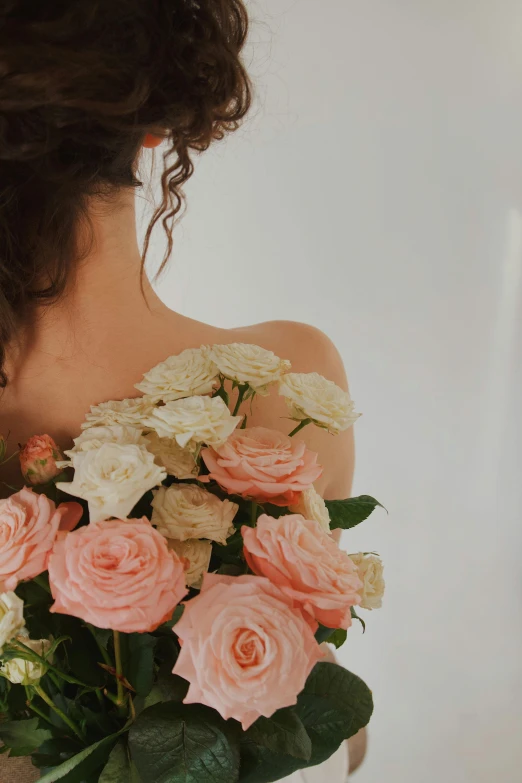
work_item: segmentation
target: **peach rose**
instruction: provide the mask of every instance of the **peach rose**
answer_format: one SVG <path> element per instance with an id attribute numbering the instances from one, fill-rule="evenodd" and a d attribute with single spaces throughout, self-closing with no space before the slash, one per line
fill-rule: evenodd
<path id="1" fill-rule="evenodd" d="M 48 483 L 61 472 L 61 468 L 57 466 L 56 462 L 64 459 L 63 455 L 53 439 L 48 434 L 32 436 L 21 451 L 19 455 L 21 469 L 25 480 L 32 485 L 39 485 Z"/>
<path id="2" fill-rule="evenodd" d="M 44 495 L 35 493 L 32 489 L 25 487 L 8 498 L 0 500 L 0 591 L 14 590 L 20 581 L 31 579 L 47 570 L 49 556 L 55 541 L 59 529 L 70 529 L 76 525 L 82 516 L 82 508 L 80 504 L 73 502 L 61 504 L 57 508 L 54 502 Z"/>
<path id="3" fill-rule="evenodd" d="M 49 561 L 49 577 L 54 603 L 50 611 L 75 616 L 100 628 L 108 628 L 128 633 L 152 631 L 171 616 L 175 607 L 186 594 L 184 564 L 175 552 L 169 551 L 166 540 L 152 526 L 146 518 L 127 520 L 113 520 L 93 523 L 58 538 Z"/>
<path id="4" fill-rule="evenodd" d="M 200 595 L 186 602 L 184 614 L 173 629 L 183 644 L 173 672 L 191 683 L 183 703 L 202 703 L 215 709 L 226 719 L 233 718 L 241 722 L 245 731 L 260 716 L 269 717 L 278 709 L 295 704 L 310 672 L 324 654 L 315 639 L 313 630 L 289 596 L 282 593 L 266 579 L 247 575 L 236 577 L 206 573 Z"/>
<path id="5" fill-rule="evenodd" d="M 285 506 L 296 502 L 302 492 L 310 487 L 322 473 L 322 469 L 317 463 L 317 454 L 307 449 L 303 441 L 290 437 L 278 431 L 260 427 L 253 427 L 235 431 L 222 446 L 203 449 L 202 457 L 209 470 L 209 478 L 214 479 L 228 492 L 262 502 L 269 502 L 276 505 Z"/>
<path id="6" fill-rule="evenodd" d="M 356 567 L 348 555 L 339 548 L 335 541 L 317 521 L 304 519 L 301 515 L 291 514 L 275 519 L 266 515 L 259 516 L 256 528 L 242 527 L 245 559 L 253 572 L 267 578 L 289 596 L 301 605 L 302 609 L 323 625 L 332 628 L 348 628 L 351 624 L 350 607 L 361 602 L 359 591 L 362 587 Z"/>

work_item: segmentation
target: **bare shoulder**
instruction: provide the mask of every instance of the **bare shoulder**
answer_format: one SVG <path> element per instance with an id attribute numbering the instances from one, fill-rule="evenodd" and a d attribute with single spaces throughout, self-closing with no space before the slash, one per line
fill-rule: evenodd
<path id="1" fill-rule="evenodd" d="M 229 331 L 229 341 L 253 343 L 272 351 L 282 358 L 290 360 L 293 372 L 317 372 L 348 391 L 347 374 L 340 354 L 333 342 L 324 332 L 308 324 L 290 321 L 272 321 Z M 320 461 L 324 469 L 323 477 L 316 483 L 317 490 L 330 499 L 350 496 L 354 465 L 354 441 L 352 429 L 337 436 L 332 436 L 324 430 L 310 426 L 300 433 L 310 448 L 319 453 Z M 266 398 L 257 398 L 251 423 L 283 430 L 288 423 L 283 419 L 287 415 L 285 401 L 273 394 Z"/>
<path id="2" fill-rule="evenodd" d="M 299 322 L 279 320 L 266 322 L 235 330 L 231 330 L 241 335 L 241 341 L 255 343 L 275 352 L 283 358 L 288 358 L 292 363 L 292 370 L 296 372 L 319 372 L 343 387 L 347 388 L 346 374 L 342 359 L 336 347 L 330 338 L 318 328 L 311 325 Z"/>

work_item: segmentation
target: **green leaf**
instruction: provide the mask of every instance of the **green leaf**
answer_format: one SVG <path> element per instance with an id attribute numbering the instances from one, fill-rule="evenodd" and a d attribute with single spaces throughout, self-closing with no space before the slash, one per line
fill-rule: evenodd
<path id="1" fill-rule="evenodd" d="M 109 641 L 113 636 L 113 631 L 109 629 L 100 629 L 89 623 L 85 623 L 85 626 L 89 631 L 95 638 L 97 640 L 98 646 L 103 648 L 103 649 L 107 650 Z"/>
<path id="2" fill-rule="evenodd" d="M 329 628 L 320 624 L 319 625 L 317 630 L 315 633 L 315 638 L 318 644 L 322 644 L 324 642 L 328 640 L 334 631 L 334 629 Z"/>
<path id="3" fill-rule="evenodd" d="M 249 741 L 248 732 L 243 736 L 241 744 L 241 766 L 240 783 L 269 783 L 280 780 L 300 769 L 321 763 L 331 756 L 344 740 L 356 733 L 369 720 L 373 706 L 370 691 L 359 678 L 335 664 L 320 662 L 312 671 L 293 711 L 296 713 L 310 739 L 312 747 L 311 754 L 308 760 L 295 758 L 285 753 L 276 753 Z"/>
<path id="4" fill-rule="evenodd" d="M 212 560 L 211 565 L 212 569 L 217 568 L 220 563 L 225 563 L 240 566 L 244 566 L 243 549 L 243 539 L 239 528 L 228 539 L 226 545 L 214 543 L 212 549 Z"/>
<path id="5" fill-rule="evenodd" d="M 131 779 L 131 766 L 125 743 L 121 741 L 116 744 L 112 750 L 107 763 L 102 772 L 99 779 L 99 783 L 128 783 Z"/>
<path id="6" fill-rule="evenodd" d="M 336 629 L 331 635 L 328 639 L 328 643 L 334 645 L 336 649 L 339 649 L 345 642 L 347 638 L 347 631 L 343 629 Z"/>
<path id="7" fill-rule="evenodd" d="M 152 688 L 154 677 L 154 651 L 157 640 L 152 635 L 144 633 L 135 633 L 127 634 L 121 633 L 122 668 L 125 676 L 138 695 L 146 696 Z"/>
<path id="8" fill-rule="evenodd" d="M 218 568 L 217 573 L 223 575 L 238 576 L 244 573 L 244 563 L 242 566 L 224 563 Z"/>
<path id="9" fill-rule="evenodd" d="M 357 614 L 355 608 L 352 606 L 350 610 L 352 619 L 355 619 L 361 623 L 363 631 L 364 634 L 366 630 L 366 624 L 364 620 Z"/>
<path id="10" fill-rule="evenodd" d="M 292 708 L 280 709 L 269 718 L 260 717 L 246 732 L 243 738 L 276 754 L 287 754 L 299 759 L 309 760 L 312 752 L 312 747 L 310 739 L 303 724 Z"/>
<path id="11" fill-rule="evenodd" d="M 326 642 L 334 644 L 337 649 L 346 641 L 347 633 L 344 629 L 331 629 L 320 624 L 315 634 L 316 641 L 320 644 Z"/>
<path id="12" fill-rule="evenodd" d="M 325 501 L 330 517 L 331 522 L 330 526 L 331 530 L 339 528 L 347 530 L 354 527 L 368 518 L 377 506 L 384 508 L 379 502 L 370 496 L 363 495 L 361 496 L 343 500 Z"/>
<path id="13" fill-rule="evenodd" d="M 337 664 L 326 662 L 318 662 L 308 678 L 304 689 L 298 697 L 296 710 L 312 740 L 312 755 L 309 764 L 318 764 L 330 757 L 343 741 L 354 735 L 369 722 L 373 709 L 373 701 L 371 691 L 361 679 Z"/>
<path id="14" fill-rule="evenodd" d="M 188 691 L 189 683 L 177 675 L 173 675 L 171 671 L 172 665 L 162 665 L 159 670 L 157 679 L 151 690 L 146 697 L 136 697 L 134 701 L 136 712 L 140 713 L 145 709 L 161 702 L 171 701 L 182 702 Z"/>
<path id="15" fill-rule="evenodd" d="M 92 775 L 100 771 L 106 763 L 112 750 L 120 734 L 115 734 L 109 736 L 90 746 L 67 760 L 62 764 L 49 771 L 39 779 L 39 783 L 55 783 L 60 780 L 63 783 L 82 783 Z"/>
<path id="16" fill-rule="evenodd" d="M 47 767 L 48 768 L 54 768 L 73 756 L 78 752 L 78 742 L 67 737 L 57 737 L 52 739 L 47 740 L 40 745 L 37 752 L 31 754 L 32 760 L 34 765 L 39 768 Z"/>
<path id="17" fill-rule="evenodd" d="M 10 756 L 26 756 L 37 750 L 44 741 L 52 738 L 52 733 L 46 729 L 39 728 L 39 718 L 31 718 L 33 719 L 13 721 L 0 723 L 0 738 L 3 742 L 10 750 Z"/>
<path id="18" fill-rule="evenodd" d="M 64 647 L 58 650 L 59 657 L 62 664 L 59 668 L 78 678 L 87 685 L 95 687 L 100 687 L 105 684 L 106 674 L 99 664 L 105 662 L 96 640 L 103 637 L 94 636 L 92 631 L 80 620 L 61 614 L 59 628 L 61 634 L 68 636 L 73 640 L 69 643 L 65 643 Z"/>
<path id="19" fill-rule="evenodd" d="M 239 768 L 239 748 L 233 724 L 226 722 L 213 710 L 198 704 L 188 705 L 170 702 L 155 705 L 141 713 L 131 727 L 129 737 L 129 749 L 143 783 L 234 783 L 238 780 Z"/>

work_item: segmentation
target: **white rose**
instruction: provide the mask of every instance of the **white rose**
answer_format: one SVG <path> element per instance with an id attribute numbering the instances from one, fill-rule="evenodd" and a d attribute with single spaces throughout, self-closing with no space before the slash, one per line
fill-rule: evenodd
<path id="1" fill-rule="evenodd" d="M 223 444 L 242 420 L 241 416 L 232 416 L 224 401 L 219 397 L 194 396 L 169 402 L 163 406 L 155 408 L 147 420 L 147 424 L 161 437 L 173 437 L 181 447 L 186 447 L 190 442 L 195 446 L 200 443 L 217 446 Z"/>
<path id="2" fill-rule="evenodd" d="M 226 378 L 242 384 L 247 384 L 259 394 L 268 394 L 266 386 L 278 380 L 290 369 L 291 365 L 289 361 L 281 359 L 272 352 L 256 345 L 240 343 L 232 343 L 232 344 L 207 346 L 203 348 L 207 355 L 217 366 L 221 374 Z"/>
<path id="3" fill-rule="evenodd" d="M 179 556 L 187 561 L 187 566 L 185 572 L 186 586 L 199 588 L 202 582 L 203 576 L 208 571 L 212 550 L 212 545 L 210 541 L 205 540 L 189 539 L 185 541 L 180 541 L 169 539 L 168 544 L 169 548 L 174 550 Z"/>
<path id="4" fill-rule="evenodd" d="M 135 385 L 137 389 L 143 392 L 152 403 L 173 401 L 187 396 L 210 394 L 217 382 L 218 371 L 216 366 L 206 354 L 200 349 L 186 349 L 178 355 L 171 356 L 146 373 L 143 381 Z"/>
<path id="5" fill-rule="evenodd" d="M 354 404 L 349 394 L 342 389 L 333 382 L 314 372 L 315 373 L 289 373 L 284 376 L 279 385 L 279 393 L 285 397 L 292 418 L 301 421 L 309 418 L 317 425 L 328 430 L 331 434 L 337 434 L 347 429 L 359 418 L 360 414 L 354 412 Z"/>
<path id="6" fill-rule="evenodd" d="M 75 471 L 72 483 L 57 482 L 56 486 L 66 493 L 88 500 L 90 521 L 94 522 L 114 517 L 125 519 L 136 504 L 147 491 L 160 484 L 166 477 L 166 471 L 155 464 L 153 455 L 142 446 L 132 445 L 122 445 L 115 443 L 105 443 L 99 448 L 73 454 L 72 463 Z"/>
<path id="7" fill-rule="evenodd" d="M 361 607 L 370 610 L 381 608 L 385 587 L 385 582 L 383 578 L 383 565 L 381 560 L 378 556 L 370 554 L 365 556 L 363 553 L 349 555 L 351 559 L 357 568 L 359 577 L 363 583 L 363 587 L 360 592 L 361 598 Z"/>
<path id="8" fill-rule="evenodd" d="M 130 444 L 147 446 L 147 442 L 140 429 L 133 427 L 121 425 L 94 426 L 84 430 L 79 437 L 74 439 L 74 447 L 63 452 L 71 459 L 76 452 L 84 452 L 93 449 L 99 449 L 105 442 L 117 443 L 121 445 L 128 445 Z M 58 467 L 70 467 L 72 463 L 68 460 L 66 461 L 56 462 Z"/>
<path id="9" fill-rule="evenodd" d="M 227 538 L 233 531 L 233 521 L 238 509 L 237 504 L 227 500 L 221 500 L 209 492 L 194 484 L 174 484 L 167 488 L 161 486 L 154 494 L 154 498 L 152 502 L 153 511 L 151 521 L 166 538 L 182 541 L 192 538 L 213 540 L 222 544 L 226 543 Z"/>
<path id="10" fill-rule="evenodd" d="M 14 684 L 20 684 L 26 686 L 38 683 L 42 677 L 46 674 L 48 667 L 43 663 L 26 660 L 22 658 L 15 658 L 5 662 L 2 666 L 0 670 L 9 681 Z M 46 657 L 52 645 L 48 639 L 32 640 L 23 636 L 20 640 L 27 647 L 42 657 Z M 49 663 L 53 662 L 49 657 Z"/>
<path id="11" fill-rule="evenodd" d="M 156 464 L 166 469 L 167 473 L 174 476 L 179 479 L 191 479 L 196 478 L 199 472 L 193 451 L 188 448 L 182 448 L 174 438 L 160 438 L 156 432 L 152 432 L 146 436 L 146 448 L 154 455 Z"/>
<path id="12" fill-rule="evenodd" d="M 330 530 L 330 516 L 324 500 L 314 488 L 310 488 L 302 492 L 297 503 L 288 508 L 294 513 L 302 515 L 305 519 L 317 521 L 329 534 Z"/>
<path id="13" fill-rule="evenodd" d="M 81 426 L 82 430 L 95 426 L 105 426 L 120 425 L 134 427 L 141 429 L 145 428 L 143 422 L 151 413 L 154 407 L 152 403 L 147 399 L 143 397 L 138 397 L 105 402 L 91 407 L 90 412 L 86 414 L 85 421 Z"/>
<path id="14" fill-rule="evenodd" d="M 13 592 L 0 593 L 0 655 L 5 644 L 12 640 L 16 636 L 20 633 L 25 626 L 25 622 L 23 613 L 24 607 L 24 601 Z"/>

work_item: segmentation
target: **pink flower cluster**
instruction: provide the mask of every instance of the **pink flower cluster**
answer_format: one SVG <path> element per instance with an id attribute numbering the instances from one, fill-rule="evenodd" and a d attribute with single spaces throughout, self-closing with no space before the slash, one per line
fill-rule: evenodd
<path id="1" fill-rule="evenodd" d="M 206 573 L 200 594 L 188 602 L 175 630 L 183 646 L 173 671 L 191 683 L 185 702 L 199 702 L 218 710 L 223 717 L 240 720 L 245 730 L 260 716 L 270 716 L 278 709 L 294 704 L 314 664 L 324 656 L 314 635 L 319 623 L 332 628 L 349 628 L 352 606 L 359 603 L 361 584 L 354 564 L 319 523 L 293 513 L 276 519 L 263 513 L 254 528 L 243 526 L 244 557 L 253 574 L 235 577 Z M 186 564 L 147 519 L 109 520 L 76 528 L 83 511 L 78 503 L 55 504 L 45 496 L 26 488 L 0 503 L 0 589 L 11 590 L 21 581 L 47 571 L 54 602 L 51 611 L 78 617 L 96 626 L 126 632 L 151 632 L 171 616 L 176 606 L 187 595 L 184 570 Z M 223 445 L 201 451 L 210 475 L 201 480 L 214 480 L 226 491 L 258 502 L 289 506 L 297 502 L 301 493 L 312 486 L 322 472 L 315 453 L 308 450 L 304 442 L 269 429 L 256 427 L 234 431 Z M 26 475 L 40 482 L 55 474 L 53 442 L 44 435 L 27 446 L 21 463 Z"/>
<path id="2" fill-rule="evenodd" d="M 32 489 L 25 487 L 8 498 L 0 500 L 0 592 L 14 590 L 19 582 L 31 579 L 48 570 L 51 589 L 55 602 L 50 611 L 76 616 L 99 627 L 129 632 L 144 632 L 153 630 L 171 616 L 176 606 L 186 594 L 184 563 L 168 546 L 165 538 L 155 530 L 147 519 L 93 523 L 75 530 L 84 510 L 78 502 L 66 502 L 58 506 L 44 494 L 37 494 Z"/>
<path id="3" fill-rule="evenodd" d="M 318 522 L 307 520 L 299 515 L 285 515 L 277 519 L 262 514 L 258 519 L 256 528 L 243 527 L 244 553 L 249 566 L 256 576 L 230 577 L 207 573 L 199 596 L 189 601 L 175 631 L 183 645 L 173 672 L 191 682 L 185 703 L 197 702 L 213 707 L 226 719 L 233 717 L 246 729 L 260 716 L 270 716 L 278 709 L 294 704 L 312 668 L 323 655 L 314 635 L 319 622 L 331 628 L 348 628 L 351 623 L 351 607 L 361 602 L 358 591 L 362 586 L 353 563 Z"/>

